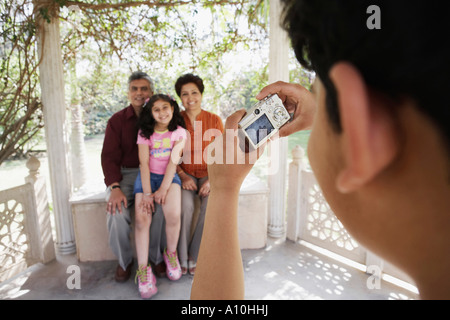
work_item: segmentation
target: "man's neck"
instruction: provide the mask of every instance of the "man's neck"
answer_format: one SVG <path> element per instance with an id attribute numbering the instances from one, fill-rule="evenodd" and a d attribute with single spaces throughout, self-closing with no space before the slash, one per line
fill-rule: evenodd
<path id="1" fill-rule="evenodd" d="M 134 111 L 137 117 L 139 117 L 140 114 L 142 110 L 142 106 L 138 106 L 132 105 Z"/>

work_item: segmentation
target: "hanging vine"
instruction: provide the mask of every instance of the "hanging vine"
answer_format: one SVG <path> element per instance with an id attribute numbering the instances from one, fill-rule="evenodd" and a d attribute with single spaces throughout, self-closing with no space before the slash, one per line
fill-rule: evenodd
<path id="1" fill-rule="evenodd" d="M 38 68 L 39 62 L 36 43 L 36 17 L 40 17 L 49 23 L 53 17 L 61 20 L 61 41 L 64 65 L 69 66 L 73 60 L 95 60 L 94 68 L 104 73 L 111 61 L 121 61 L 129 66 L 130 70 L 143 67 L 153 72 L 163 69 L 168 70 L 177 63 L 184 63 L 184 54 L 189 56 L 187 67 L 192 71 L 214 65 L 220 69 L 220 58 L 239 44 L 249 45 L 258 41 L 266 36 L 264 19 L 261 15 L 267 14 L 268 0 L 209 0 L 205 1 L 193 0 L 132 1 L 122 0 L 109 1 L 103 0 L 70 1 L 64 0 L 3 0 L 0 4 L 0 163 L 13 156 L 25 155 L 33 146 L 33 142 L 43 126 L 42 106 L 40 95 Z M 199 15 L 207 12 L 211 15 L 210 35 L 198 38 L 198 26 L 195 21 Z M 239 32 L 245 21 L 247 33 Z"/>

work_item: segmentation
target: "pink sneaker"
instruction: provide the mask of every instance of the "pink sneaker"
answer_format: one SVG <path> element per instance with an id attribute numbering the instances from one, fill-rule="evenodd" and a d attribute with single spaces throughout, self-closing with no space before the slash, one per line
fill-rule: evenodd
<path id="1" fill-rule="evenodd" d="M 163 257 L 166 264 L 166 274 L 169 279 L 173 281 L 180 279 L 182 275 L 180 264 L 178 259 L 177 252 L 169 253 L 166 248 L 164 251 Z"/>
<path id="2" fill-rule="evenodd" d="M 156 277 L 154 275 L 150 266 L 144 266 L 142 264 L 136 272 L 135 283 L 137 279 L 140 294 L 142 299 L 148 299 L 150 298 L 157 293 L 156 281 Z"/>

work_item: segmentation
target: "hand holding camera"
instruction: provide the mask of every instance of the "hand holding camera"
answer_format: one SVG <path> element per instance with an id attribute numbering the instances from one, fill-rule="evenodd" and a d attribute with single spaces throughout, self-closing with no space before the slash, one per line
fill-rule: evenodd
<path id="1" fill-rule="evenodd" d="M 262 99 L 268 95 L 276 93 L 278 95 L 289 114 L 293 115 L 292 120 L 279 129 L 279 136 L 284 137 L 288 136 L 298 131 L 305 130 L 309 130 L 312 126 L 314 115 L 316 111 L 316 101 L 314 95 L 308 90 L 301 85 L 288 83 L 280 81 L 269 85 L 262 89 L 260 93 L 255 97 L 258 99 Z"/>
<path id="2" fill-rule="evenodd" d="M 278 132 L 278 131 L 285 123 L 289 121 L 290 116 L 277 94 L 271 94 L 266 97 L 257 103 L 251 108 L 243 119 L 239 123 L 240 135 L 245 141 L 245 150 L 246 152 L 257 149 Z"/>

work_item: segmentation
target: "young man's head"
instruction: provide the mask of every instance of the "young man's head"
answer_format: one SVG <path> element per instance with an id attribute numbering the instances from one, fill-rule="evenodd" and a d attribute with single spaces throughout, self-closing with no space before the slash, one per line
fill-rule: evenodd
<path id="1" fill-rule="evenodd" d="M 303 65 L 316 71 L 319 79 L 314 86 L 318 109 L 311 134 L 308 151 L 312 168 L 332 209 L 356 239 L 371 250 L 401 267 L 415 279 L 423 297 L 437 296 L 450 298 L 450 258 L 447 251 L 450 246 L 450 129 L 449 121 L 450 99 L 445 90 L 449 85 L 450 64 L 448 60 L 450 49 L 446 40 L 450 38 L 450 28 L 443 3 L 431 1 L 390 1 L 338 0 L 320 1 L 285 0 L 285 27 L 289 34 L 298 59 Z M 380 29 L 370 27 L 374 20 Z"/>

